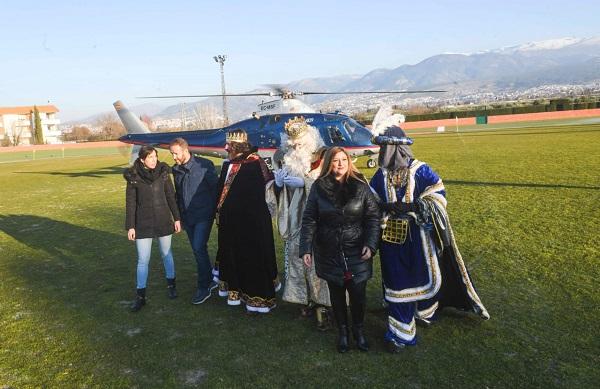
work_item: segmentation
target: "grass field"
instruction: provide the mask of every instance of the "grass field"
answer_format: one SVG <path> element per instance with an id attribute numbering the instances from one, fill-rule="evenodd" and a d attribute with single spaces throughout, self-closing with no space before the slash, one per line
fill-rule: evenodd
<path id="1" fill-rule="evenodd" d="M 95 156 L 120 155 L 126 154 L 130 148 L 126 145 L 119 147 L 78 148 L 72 148 L 66 147 L 63 149 L 37 150 L 36 151 L 30 150 L 26 151 L 8 152 L 0 153 L 0 163 L 10 163 L 30 161 L 63 158 L 74 158 Z"/>
<path id="2" fill-rule="evenodd" d="M 123 231 L 125 180 L 120 176 L 127 158 L 120 155 L 84 157 L 0 164 L 0 387 L 22 388 L 35 387 L 191 387 L 201 384 L 213 387 L 443 387 L 596 387 L 600 381 L 600 296 L 597 285 L 600 275 L 600 125 L 509 129 L 494 131 L 417 135 L 413 149 L 418 158 L 429 163 L 443 178 L 448 192 L 449 210 L 460 247 L 482 299 L 493 318 L 487 322 L 449 310 L 435 326 L 418 329 L 419 344 L 396 356 L 384 352 L 385 311 L 381 308 L 379 265 L 376 257 L 375 278 L 369 282 L 366 331 L 372 347 L 368 354 L 354 350 L 343 356 L 334 351 L 335 332 L 319 333 L 311 320 L 299 318 L 296 306 L 280 302 L 277 310 L 261 318 L 247 317 L 242 307 L 229 307 L 216 295 L 200 306 L 189 304 L 196 280 L 191 250 L 183 233 L 173 239 L 180 298 L 168 301 L 156 246 L 151 264 L 147 307 L 133 315 L 127 308 L 134 295 L 135 249 Z M 211 236 L 210 256 L 216 252 L 216 229 Z"/>

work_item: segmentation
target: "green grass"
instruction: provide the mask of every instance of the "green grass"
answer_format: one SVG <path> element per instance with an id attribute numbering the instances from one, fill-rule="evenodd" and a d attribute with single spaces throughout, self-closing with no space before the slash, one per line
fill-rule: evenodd
<path id="1" fill-rule="evenodd" d="M 481 132 L 504 130 L 518 130 L 538 128 L 547 129 L 551 127 L 556 127 L 554 130 L 562 131 L 562 127 L 566 126 L 570 132 L 573 127 L 581 126 L 590 127 L 600 123 L 600 117 L 586 117 L 582 118 L 574 118 L 530 121 L 503 123 L 487 124 L 483 125 L 479 124 L 465 125 L 459 125 L 457 131 L 457 127 L 453 124 L 445 126 L 445 132 Z M 408 130 L 409 133 L 415 133 L 429 132 L 433 133 L 437 132 L 437 126 L 416 129 Z"/>
<path id="2" fill-rule="evenodd" d="M 135 315 L 126 310 L 134 295 L 135 249 L 123 231 L 125 182 L 121 176 L 126 156 L 100 156 L 0 164 L 0 387 L 186 387 L 202 383 L 208 386 L 229 387 L 255 386 L 362 387 L 594 387 L 600 379 L 599 331 L 600 227 L 600 126 L 574 126 L 415 136 L 414 153 L 429 164 L 443 177 L 448 191 L 449 210 L 460 247 L 482 299 L 493 318 L 487 322 L 449 310 L 432 328 L 418 327 L 419 345 L 395 356 L 384 352 L 385 312 L 380 308 L 379 267 L 376 258 L 375 277 L 369 282 L 366 331 L 372 346 L 370 353 L 337 354 L 334 348 L 335 332 L 319 333 L 312 321 L 299 318 L 296 306 L 280 302 L 275 312 L 260 318 L 245 317 L 242 307 L 229 307 L 215 295 L 200 307 L 189 304 L 196 280 L 190 247 L 183 233 L 173 239 L 180 299 L 167 300 L 161 263 L 155 246 L 150 272 L 147 307 Z M 210 242 L 211 257 L 216 251 L 216 228 Z M 281 240 L 276 239 L 281 261 Z"/>
<path id="3" fill-rule="evenodd" d="M 131 147 L 125 145 L 117 147 L 101 147 L 86 149 L 71 148 L 67 147 L 63 149 L 39 150 L 32 150 L 13 152 L 0 152 L 0 163 L 5 163 L 52 159 L 96 156 L 117 155 L 126 155 Z"/>

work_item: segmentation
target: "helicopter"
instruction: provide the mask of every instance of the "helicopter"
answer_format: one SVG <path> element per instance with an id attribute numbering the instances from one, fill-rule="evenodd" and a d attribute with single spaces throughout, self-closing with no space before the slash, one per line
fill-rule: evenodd
<path id="1" fill-rule="evenodd" d="M 320 113 L 295 97 L 303 95 L 381 94 L 433 93 L 446 92 L 438 90 L 417 91 L 337 92 L 312 92 L 292 91 L 278 87 L 275 91 L 260 93 L 249 93 L 235 94 L 160 96 L 147 96 L 142 98 L 163 98 L 230 97 L 262 96 L 279 97 L 278 99 L 261 103 L 251 117 L 218 129 L 157 133 L 150 132 L 138 117 L 126 108 L 122 102 L 118 101 L 113 104 L 128 133 L 120 138 L 121 142 L 136 146 L 149 145 L 168 150 L 170 141 L 177 137 L 183 138 L 188 142 L 190 151 L 200 155 L 227 158 L 227 154 L 224 149 L 227 132 L 234 129 L 241 128 L 247 132 L 249 142 L 258 149 L 258 155 L 263 158 L 269 167 L 273 168 L 278 160 L 277 152 L 281 142 L 281 137 L 286 123 L 299 116 L 303 117 L 306 123 L 316 127 L 326 147 L 341 146 L 354 158 L 368 156 L 367 167 L 372 168 L 377 164 L 376 157 L 380 147 L 370 142 L 374 135 L 370 129 L 348 116 L 339 112 Z M 135 150 L 131 150 L 134 158 Z"/>

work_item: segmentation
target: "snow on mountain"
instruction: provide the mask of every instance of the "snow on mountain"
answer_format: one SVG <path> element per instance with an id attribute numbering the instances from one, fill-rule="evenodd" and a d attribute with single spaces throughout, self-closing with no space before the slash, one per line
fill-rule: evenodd
<path id="1" fill-rule="evenodd" d="M 513 52 L 526 51 L 549 50 L 555 50 L 564 48 L 568 46 L 574 45 L 580 43 L 586 39 L 584 38 L 563 37 L 565 38 L 552 39 L 541 41 L 534 42 L 530 42 L 520 45 L 504 48 L 497 51 L 498 52 Z"/>

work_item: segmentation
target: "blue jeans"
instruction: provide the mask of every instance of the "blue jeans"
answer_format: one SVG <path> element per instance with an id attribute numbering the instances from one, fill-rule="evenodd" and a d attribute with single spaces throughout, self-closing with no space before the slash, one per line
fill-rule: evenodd
<path id="1" fill-rule="evenodd" d="M 212 226 L 212 221 L 199 222 L 191 226 L 184 226 L 189 239 L 195 258 L 197 265 L 197 275 L 198 273 L 197 285 L 198 289 L 207 289 L 212 279 L 212 268 L 209 257 L 207 244 L 208 242 Z"/>
<path id="2" fill-rule="evenodd" d="M 146 288 L 146 286 L 148 275 L 148 265 L 150 260 L 153 238 L 135 239 L 138 256 L 137 269 L 137 288 L 139 289 Z M 160 252 L 163 262 L 165 268 L 166 278 L 175 278 L 175 273 L 173 257 L 171 247 L 171 239 L 172 235 L 166 235 L 168 236 L 159 237 L 158 240 Z"/>

